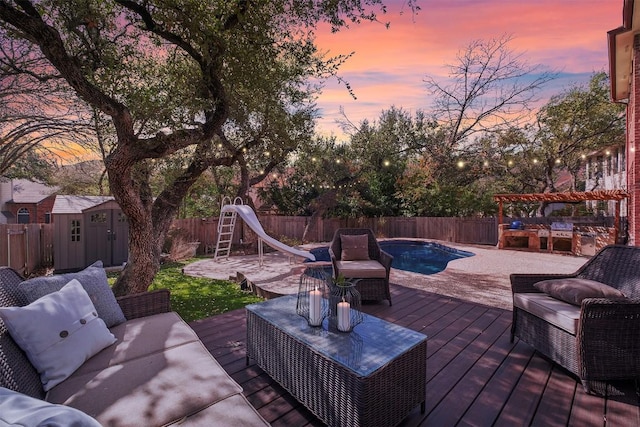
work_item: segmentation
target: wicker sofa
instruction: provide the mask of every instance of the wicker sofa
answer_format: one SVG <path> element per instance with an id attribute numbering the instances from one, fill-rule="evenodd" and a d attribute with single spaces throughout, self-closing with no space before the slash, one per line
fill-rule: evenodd
<path id="1" fill-rule="evenodd" d="M 372 230 L 363 228 L 341 228 L 336 230 L 329 248 L 329 252 L 335 277 L 341 275 L 349 279 L 356 280 L 356 288 L 360 293 L 363 300 L 387 300 L 392 305 L 389 283 L 390 268 L 393 260 L 392 256 L 381 249 Z M 345 236 L 347 239 L 361 237 L 364 244 L 360 252 L 362 256 L 358 256 L 357 251 L 351 251 L 351 255 L 357 254 L 355 256 L 345 257 L 346 253 L 349 248 L 345 247 Z"/>
<path id="2" fill-rule="evenodd" d="M 611 393 L 614 380 L 639 380 L 640 373 L 640 247 L 610 245 L 605 247 L 573 274 L 512 274 L 510 278 L 513 292 L 513 319 L 511 333 L 511 340 L 517 337 L 575 375 L 581 380 L 586 391 L 595 394 Z M 582 285 L 585 283 L 589 285 L 595 284 L 599 291 L 608 296 L 585 296 Z M 585 298 L 567 302 L 577 295 Z"/>
<path id="3" fill-rule="evenodd" d="M 241 387 L 230 377 L 206 349 L 193 330 L 174 312 L 170 312 L 169 293 L 166 289 L 118 298 L 117 302 L 127 320 L 108 329 L 118 340 L 87 360 L 69 377 L 45 393 L 41 376 L 8 332 L 6 323 L 0 320 L 0 387 L 0 425 L 3 421 L 2 404 L 10 404 L 5 395 L 10 392 L 22 399 L 20 405 L 26 399 L 35 402 L 34 408 L 45 401 L 56 407 L 78 412 L 68 407 L 79 410 L 106 426 L 154 426 L 175 424 L 197 426 L 221 425 L 260 426 L 269 425 L 249 403 L 243 395 Z M 27 301 L 21 288 L 25 286 L 21 276 L 9 267 L 0 267 L 0 307 L 25 307 Z M 15 409 L 18 403 L 4 408 L 5 414 Z"/>

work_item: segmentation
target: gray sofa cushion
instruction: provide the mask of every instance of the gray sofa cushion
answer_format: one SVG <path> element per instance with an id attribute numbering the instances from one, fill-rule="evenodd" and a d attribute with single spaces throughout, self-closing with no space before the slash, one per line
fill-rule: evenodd
<path id="1" fill-rule="evenodd" d="M 243 394 L 237 394 L 227 398 L 196 413 L 191 415 L 183 420 L 170 424 L 183 427 L 200 427 L 223 426 L 243 427 L 264 426 L 270 426 L 261 416 L 255 408 L 251 406 Z"/>
<path id="2" fill-rule="evenodd" d="M 25 281 L 20 284 L 21 291 L 30 303 L 47 294 L 58 291 L 71 280 L 75 279 L 80 282 L 95 306 L 99 317 L 103 319 L 108 328 L 126 321 L 126 319 L 107 281 L 107 277 L 101 261 L 98 261 L 79 272 L 32 278 Z"/>
<path id="3" fill-rule="evenodd" d="M 580 308 L 576 306 L 552 297 L 543 293 L 515 293 L 513 303 L 515 307 L 522 309 L 574 335 L 577 333 L 577 328 L 580 317 Z"/>
<path id="4" fill-rule="evenodd" d="M 97 371 L 131 360 L 166 350 L 186 343 L 199 341 L 197 335 L 183 320 L 176 312 L 168 312 L 131 320 L 111 328 L 111 332 L 115 335 L 117 342 L 94 356 L 86 362 L 76 371 L 76 375 Z"/>
<path id="5" fill-rule="evenodd" d="M 551 279 L 538 282 L 533 285 L 535 288 L 553 297 L 574 305 L 580 306 L 584 298 L 625 298 L 625 295 L 617 289 L 603 283 L 591 280 L 579 278 L 563 278 L 561 279 Z"/>
<path id="6" fill-rule="evenodd" d="M 46 399 L 53 403 L 61 403 L 78 409 L 90 415 L 105 426 L 158 426 L 175 422 L 242 391 L 241 387 L 231 378 L 199 341 L 183 344 L 164 351 L 124 362 L 101 370 L 80 375 L 75 374 L 49 392 Z"/>

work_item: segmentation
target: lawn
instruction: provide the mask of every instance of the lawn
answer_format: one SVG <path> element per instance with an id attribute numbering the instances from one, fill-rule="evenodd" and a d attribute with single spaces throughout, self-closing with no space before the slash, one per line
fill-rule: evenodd
<path id="1" fill-rule="evenodd" d="M 176 311 L 187 322 L 219 314 L 243 307 L 248 304 L 261 301 L 262 298 L 241 290 L 238 284 L 230 281 L 191 277 L 183 274 L 182 268 L 196 259 L 188 261 L 167 263 L 162 266 L 149 289 L 153 290 L 165 288 L 170 290 L 172 310 Z M 110 283 L 114 282 L 118 273 L 110 273 L 109 277 Z"/>

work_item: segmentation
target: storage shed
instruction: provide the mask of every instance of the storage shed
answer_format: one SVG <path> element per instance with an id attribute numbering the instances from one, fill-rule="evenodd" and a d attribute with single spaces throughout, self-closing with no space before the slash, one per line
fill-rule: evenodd
<path id="1" fill-rule="evenodd" d="M 59 271 L 80 270 L 98 260 L 102 261 L 104 266 L 111 266 L 120 265 L 127 261 L 128 253 L 128 246 L 129 228 L 127 219 L 112 196 L 79 196 L 57 195 L 52 211 L 54 219 L 54 270 Z"/>

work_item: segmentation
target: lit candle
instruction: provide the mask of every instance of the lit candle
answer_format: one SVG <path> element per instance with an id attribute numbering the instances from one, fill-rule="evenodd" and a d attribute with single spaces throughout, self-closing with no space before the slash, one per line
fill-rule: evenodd
<path id="1" fill-rule="evenodd" d="M 310 291 L 309 297 L 309 324 L 313 326 L 318 326 L 322 323 L 321 302 L 321 292 L 316 289 L 312 291 Z"/>
<path id="2" fill-rule="evenodd" d="M 343 299 L 342 302 L 338 303 L 337 307 L 338 331 L 348 332 L 350 329 L 350 304 Z"/>

